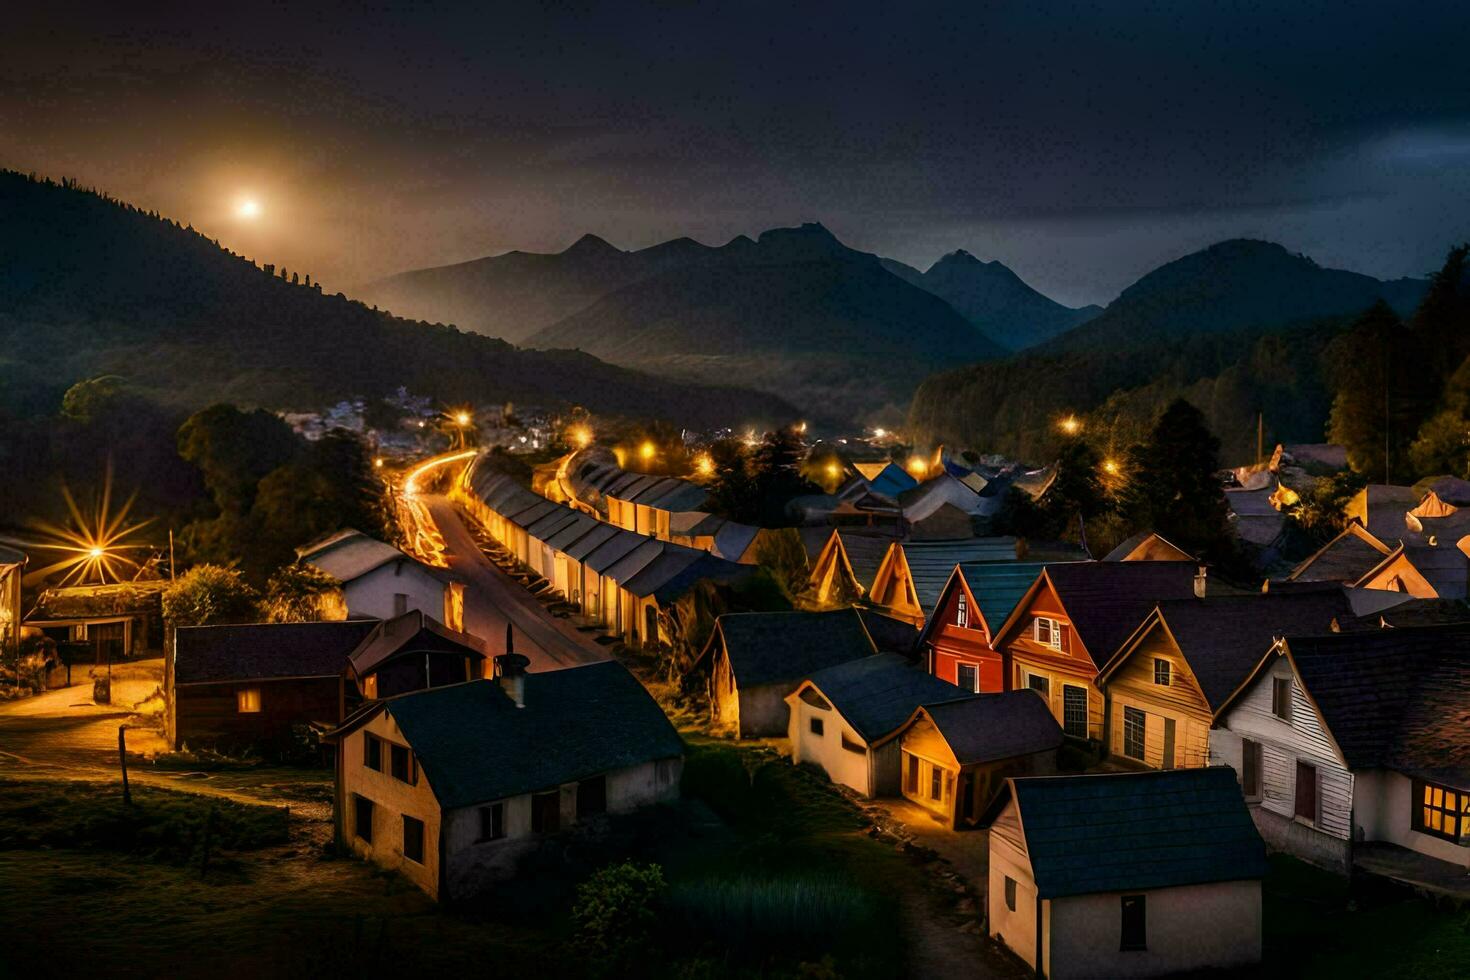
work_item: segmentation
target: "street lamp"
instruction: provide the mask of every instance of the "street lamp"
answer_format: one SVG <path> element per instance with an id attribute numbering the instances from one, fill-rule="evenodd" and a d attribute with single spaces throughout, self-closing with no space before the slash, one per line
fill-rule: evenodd
<path id="1" fill-rule="evenodd" d="M 1058 421 L 1058 427 L 1062 433 L 1068 436 L 1074 436 L 1081 432 L 1082 426 L 1082 422 L 1073 415 L 1069 415 Z"/>
<path id="2" fill-rule="evenodd" d="M 640 446 L 639 451 L 640 458 L 646 462 L 652 460 L 656 453 L 656 448 L 653 442 L 645 440 Z"/>

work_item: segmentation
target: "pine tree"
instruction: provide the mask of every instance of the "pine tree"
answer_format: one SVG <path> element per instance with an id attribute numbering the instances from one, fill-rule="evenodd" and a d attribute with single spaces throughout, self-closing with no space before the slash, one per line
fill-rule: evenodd
<path id="1" fill-rule="evenodd" d="M 1155 531 L 1182 546 L 1206 556 L 1221 557 L 1229 546 L 1228 509 L 1218 477 L 1220 441 L 1209 429 L 1200 410 L 1184 399 L 1176 399 L 1162 413 L 1145 443 L 1131 451 L 1128 468 L 1130 478 L 1122 494 L 1124 509 L 1135 529 Z"/>

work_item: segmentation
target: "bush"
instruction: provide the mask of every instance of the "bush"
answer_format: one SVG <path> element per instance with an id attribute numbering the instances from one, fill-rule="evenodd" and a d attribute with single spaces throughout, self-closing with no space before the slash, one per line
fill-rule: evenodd
<path id="1" fill-rule="evenodd" d="M 203 563 L 191 569 L 163 590 L 162 606 L 165 619 L 177 626 L 190 626 L 258 622 L 261 618 L 258 593 L 248 585 L 237 569 Z"/>
<path id="2" fill-rule="evenodd" d="M 626 862 L 601 869 L 578 887 L 572 911 L 572 920 L 577 930 L 577 943 L 592 962 L 600 963 L 608 972 L 619 973 L 631 967 L 635 957 L 646 950 L 666 887 L 661 867 L 657 864 L 639 865 Z"/>

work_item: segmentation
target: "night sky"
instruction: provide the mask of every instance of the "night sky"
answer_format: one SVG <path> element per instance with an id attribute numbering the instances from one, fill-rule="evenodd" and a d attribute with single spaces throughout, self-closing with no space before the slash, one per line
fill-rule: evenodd
<path id="1" fill-rule="evenodd" d="M 1067 303 L 1105 302 L 1149 267 L 1227 236 L 1268 237 L 1329 264 L 1385 277 L 1427 273 L 1470 228 L 1470 18 L 1463 3 L 858 3 L 668 3 L 474 4 L 430 15 L 385 4 L 330 9 L 308 4 L 152 4 L 148 13 L 54 3 L 17 5 L 0 31 L 0 166 L 73 177 L 192 224 L 235 249 L 319 277 L 334 291 L 391 272 L 515 249 L 558 250 L 589 230 L 625 248 L 687 234 L 711 244 L 775 225 L 819 219 L 850 244 L 924 266 L 954 247 L 1004 261 L 1040 289 Z M 242 200 L 258 200 L 261 214 L 246 221 L 237 211 Z"/>

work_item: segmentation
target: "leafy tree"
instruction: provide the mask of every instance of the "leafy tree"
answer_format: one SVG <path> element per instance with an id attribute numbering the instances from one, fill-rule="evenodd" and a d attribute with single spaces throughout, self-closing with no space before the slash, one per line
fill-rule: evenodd
<path id="1" fill-rule="evenodd" d="M 1380 301 L 1359 318 L 1348 332 L 1334 341 L 1327 352 L 1335 394 L 1329 422 L 1328 437 L 1346 448 L 1350 465 L 1357 471 L 1390 480 L 1395 471 L 1405 469 L 1408 435 L 1394 413 L 1395 396 L 1403 392 L 1399 376 L 1404 355 L 1400 345 L 1404 336 L 1401 320 L 1386 303 Z"/>
<path id="2" fill-rule="evenodd" d="M 220 511 L 226 513 L 245 514 L 253 503 L 256 486 L 266 474 L 290 461 L 299 450 L 300 441 L 286 424 L 276 416 L 263 410 L 243 411 L 230 404 L 218 404 L 197 412 L 183 423 L 178 432 L 178 454 L 198 468 Z"/>
<path id="3" fill-rule="evenodd" d="M 1122 493 L 1123 510 L 1137 530 L 1153 530 L 1197 553 L 1220 558 L 1230 549 L 1228 509 L 1218 477 L 1220 443 L 1206 425 L 1203 414 L 1190 403 L 1181 399 L 1174 401 L 1158 419 L 1146 443 L 1130 451 L 1127 472 L 1131 475 Z"/>
<path id="4" fill-rule="evenodd" d="M 77 422 L 92 422 L 95 418 L 115 405 L 121 393 L 121 378 L 115 375 L 106 375 L 78 382 L 68 389 L 62 399 L 62 415 Z"/>
<path id="5" fill-rule="evenodd" d="M 175 626 L 192 626 L 258 622 L 261 618 L 259 595 L 245 580 L 237 569 L 208 564 L 196 566 L 180 576 L 163 591 L 162 600 L 164 618 Z"/>
<path id="6" fill-rule="evenodd" d="M 714 475 L 707 485 L 710 506 L 717 512 L 732 520 L 744 523 L 755 523 L 760 517 L 760 504 L 757 489 L 751 470 L 749 455 L 744 444 L 732 438 L 715 442 L 708 448 Z"/>
<path id="7" fill-rule="evenodd" d="M 273 623 L 331 621 L 346 619 L 347 610 L 341 582 L 316 567 L 299 563 L 293 563 L 282 567 L 272 574 L 268 582 L 263 602 L 265 621 Z"/>
<path id="8" fill-rule="evenodd" d="M 570 916 L 576 931 L 576 942 L 588 959 L 607 972 L 616 975 L 630 970 L 645 957 L 659 919 L 666 886 L 661 867 L 656 864 L 641 865 L 626 862 L 600 869 L 578 887 Z"/>
<path id="9" fill-rule="evenodd" d="M 1470 473 L 1470 421 L 1459 411 L 1446 409 L 1437 413 L 1424 423 L 1409 449 L 1409 459 L 1415 473 L 1422 475 L 1449 474 L 1462 477 Z"/>
<path id="10" fill-rule="evenodd" d="M 1057 535 L 1067 535 L 1076 527 L 1080 544 L 1087 549 L 1085 527 L 1087 522 L 1110 509 L 1110 502 L 1101 477 L 1102 458 L 1089 443 L 1079 437 L 1065 441 L 1058 458 L 1056 476 L 1040 501 L 1041 510 L 1046 515 L 1050 529 Z"/>
<path id="11" fill-rule="evenodd" d="M 1316 481 L 1312 488 L 1302 495 L 1300 502 L 1288 515 L 1314 543 L 1320 545 L 1342 531 L 1346 524 L 1345 507 L 1354 495 L 1368 483 L 1367 477 L 1349 470 L 1333 474 Z"/>
<path id="12" fill-rule="evenodd" d="M 805 546 L 798 531 L 794 528 L 783 528 L 764 532 L 757 545 L 755 556 L 758 564 L 768 570 L 788 600 L 793 601 L 806 590 L 810 572 Z"/>
<path id="13" fill-rule="evenodd" d="M 807 450 L 800 434 L 792 425 L 768 433 L 750 457 L 750 471 L 762 526 L 779 527 L 791 523 L 786 511 L 786 504 L 795 497 L 807 494 L 819 493 L 820 489 L 802 476 L 801 469 Z"/>

